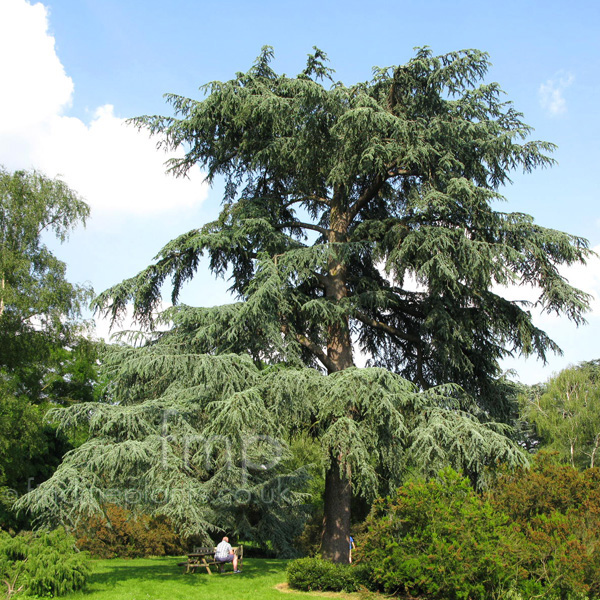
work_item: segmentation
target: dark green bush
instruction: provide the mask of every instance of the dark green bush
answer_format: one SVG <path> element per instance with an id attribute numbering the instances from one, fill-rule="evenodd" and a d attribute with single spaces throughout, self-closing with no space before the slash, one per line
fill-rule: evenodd
<path id="1" fill-rule="evenodd" d="M 346 564 L 336 564 L 317 558 L 302 558 L 290 562 L 287 569 L 287 579 L 290 587 L 303 591 L 321 590 L 319 591 L 353 592 L 365 587 L 368 582 L 363 567 Z"/>
<path id="2" fill-rule="evenodd" d="M 597 470 L 580 473 L 570 467 L 559 466 L 544 459 L 534 464 L 534 468 L 508 474 L 500 479 L 494 492 L 484 498 L 474 492 L 467 480 L 450 470 L 441 473 L 438 479 L 430 482 L 414 481 L 400 488 L 395 496 L 376 502 L 366 522 L 367 532 L 359 536 L 355 559 L 366 565 L 371 580 L 381 591 L 442 600 L 489 600 L 512 596 L 525 600 L 536 598 L 567 600 L 600 598 L 600 478 Z"/>
<path id="3" fill-rule="evenodd" d="M 301 534 L 294 540 L 294 546 L 299 552 L 299 556 L 317 556 L 320 550 L 322 529 L 323 517 L 322 511 L 316 511 L 308 519 Z"/>
<path id="4" fill-rule="evenodd" d="M 545 453 L 536 456 L 530 469 L 508 473 L 501 477 L 489 497 L 494 507 L 508 515 L 523 536 L 524 542 L 519 550 L 519 567 L 527 579 L 522 583 L 532 588 L 532 595 L 536 589 L 551 590 L 562 597 L 578 593 L 591 598 L 600 598 L 600 470 L 596 468 L 580 471 L 570 466 L 557 464 L 555 456 Z"/>
<path id="5" fill-rule="evenodd" d="M 68 535 L 61 528 L 50 532 L 25 532 L 13 537 L 4 531 L 0 532 L 0 578 L 7 587 L 6 592 L 7 598 L 20 591 L 25 595 L 43 597 L 61 596 L 83 588 L 87 581 L 91 572 L 89 557 L 87 553 L 77 551 L 74 538 Z"/>
<path id="6" fill-rule="evenodd" d="M 430 482 L 414 481 L 400 488 L 394 497 L 376 502 L 367 520 L 367 532 L 361 535 L 355 555 L 356 560 L 368 565 L 371 580 L 380 589 L 388 593 L 399 593 L 414 596 L 422 595 L 433 599 L 456 600 L 485 600 L 513 586 L 514 571 L 511 567 L 511 546 L 514 533 L 506 517 L 477 495 L 467 480 L 450 469 L 440 474 L 438 479 Z"/>

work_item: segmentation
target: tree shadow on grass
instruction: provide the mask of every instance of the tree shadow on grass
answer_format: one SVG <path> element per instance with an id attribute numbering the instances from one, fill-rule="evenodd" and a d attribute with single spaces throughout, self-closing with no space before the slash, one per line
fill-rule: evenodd
<path id="1" fill-rule="evenodd" d="M 147 582 L 175 582 L 179 585 L 194 586 L 202 585 L 202 581 L 198 581 L 192 574 L 185 574 L 182 567 L 176 566 L 181 560 L 174 559 L 172 563 L 164 563 L 140 565 L 133 562 L 130 564 L 124 564 L 120 562 L 117 564 L 103 564 L 101 570 L 94 572 L 89 581 L 90 587 L 89 591 L 93 591 L 95 583 L 105 589 L 114 588 L 122 582 L 139 580 Z"/>
<path id="2" fill-rule="evenodd" d="M 272 576 L 284 572 L 288 561 L 277 559 L 249 559 L 243 562 L 243 572 L 235 575 L 228 564 L 223 574 L 211 568 L 212 574 L 207 573 L 205 569 L 199 569 L 194 573 L 184 573 L 185 567 L 177 565 L 184 560 L 180 557 L 174 557 L 171 562 L 163 559 L 158 562 L 147 564 L 140 564 L 135 559 L 128 563 L 117 559 L 114 564 L 107 560 L 102 564 L 101 569 L 94 572 L 90 579 L 88 589 L 83 593 L 90 593 L 97 591 L 97 587 L 104 589 L 112 589 L 129 581 L 134 586 L 136 581 L 170 583 L 191 587 L 195 587 L 215 581 L 222 577 L 233 577 L 247 579 L 255 579 Z"/>
<path id="3" fill-rule="evenodd" d="M 242 573 L 238 574 L 233 573 L 232 570 L 228 569 L 223 573 L 223 576 L 227 575 L 229 576 L 238 575 L 247 578 L 257 578 L 274 575 L 284 572 L 288 561 L 281 559 L 260 559 L 252 558 L 243 560 Z M 218 571 L 216 576 L 219 576 Z"/>
<path id="4" fill-rule="evenodd" d="M 275 575 L 285 571 L 288 561 L 281 559 L 260 559 L 252 558 L 243 560 L 242 569 L 242 573 L 237 574 L 233 572 L 231 563 L 227 563 L 223 573 L 219 573 L 218 568 L 210 566 L 212 574 L 208 574 L 205 568 L 197 569 L 195 573 L 186 575 L 186 577 L 198 577 L 209 580 L 216 577 L 229 577 L 258 578 Z M 183 570 L 185 567 L 179 567 Z"/>

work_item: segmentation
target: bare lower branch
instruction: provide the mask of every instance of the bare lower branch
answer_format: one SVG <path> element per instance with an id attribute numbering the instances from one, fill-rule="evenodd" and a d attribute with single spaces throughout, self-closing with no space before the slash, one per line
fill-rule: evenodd
<path id="1" fill-rule="evenodd" d="M 407 341 L 417 344 L 421 342 L 419 337 L 405 333 L 399 329 L 388 324 L 370 317 L 367 315 L 359 311 L 355 311 L 353 316 L 365 324 L 385 332 L 398 338 Z"/>
<path id="2" fill-rule="evenodd" d="M 350 208 L 349 211 L 349 221 L 351 222 L 365 205 L 376 196 L 384 183 L 385 179 L 379 175 L 377 175 L 372 183 Z"/>
<path id="3" fill-rule="evenodd" d="M 296 337 L 299 343 L 306 348 L 315 355 L 325 367 L 327 370 L 331 372 L 335 370 L 335 366 L 324 350 L 305 336 L 301 334 L 296 334 Z"/>
<path id="4" fill-rule="evenodd" d="M 316 224 L 306 223 L 298 221 L 289 221 L 287 222 L 281 223 L 273 227 L 277 230 L 288 228 L 299 228 L 312 230 L 320 233 L 325 236 L 328 236 L 329 230 Z"/>

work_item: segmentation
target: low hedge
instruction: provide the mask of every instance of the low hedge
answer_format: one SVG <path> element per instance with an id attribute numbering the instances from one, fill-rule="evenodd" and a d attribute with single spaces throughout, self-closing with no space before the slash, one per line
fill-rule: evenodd
<path id="1" fill-rule="evenodd" d="M 339 564 L 333 563 L 317 558 L 302 558 L 289 562 L 287 569 L 287 579 L 290 587 L 302 591 L 313 591 L 354 592 L 369 586 L 365 567 L 361 565 Z"/>

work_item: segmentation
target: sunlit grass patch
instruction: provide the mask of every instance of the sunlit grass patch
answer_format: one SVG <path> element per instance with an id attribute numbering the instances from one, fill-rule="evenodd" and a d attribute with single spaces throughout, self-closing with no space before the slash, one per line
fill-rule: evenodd
<path id="1" fill-rule="evenodd" d="M 285 600 L 291 597 L 313 597 L 317 594 L 291 591 L 285 583 L 287 561 L 275 559 L 245 559 L 241 575 L 232 573 L 230 564 L 222 576 L 217 573 L 209 574 L 200 570 L 193 574 L 184 574 L 184 568 L 176 565 L 184 559 L 175 557 L 161 558 L 94 560 L 94 573 L 86 590 L 68 596 L 68 600 L 195 600 L 217 600 L 272 599 Z M 342 600 L 361 597 L 357 594 L 318 594 L 320 596 L 336 597 Z"/>

